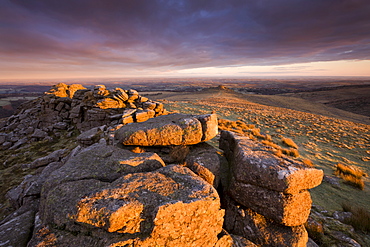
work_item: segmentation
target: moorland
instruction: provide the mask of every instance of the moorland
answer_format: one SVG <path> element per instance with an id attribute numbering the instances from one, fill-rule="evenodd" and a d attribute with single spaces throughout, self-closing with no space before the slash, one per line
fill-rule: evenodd
<path id="1" fill-rule="evenodd" d="M 311 190 L 313 204 L 321 207 L 330 212 L 343 209 L 343 205 L 350 204 L 370 211 L 370 190 L 368 174 L 370 174 L 370 99 L 370 81 L 362 80 L 279 80 L 212 80 L 208 79 L 196 80 L 178 80 L 166 81 L 103 82 L 108 87 L 116 87 L 136 89 L 143 95 L 149 98 L 163 103 L 168 111 L 194 114 L 217 113 L 219 118 L 234 121 L 239 121 L 253 127 L 255 135 L 265 137 L 277 145 L 284 146 L 283 139 L 292 139 L 298 147 L 297 156 L 303 160 L 310 160 L 311 164 L 317 168 L 324 170 L 325 176 L 323 183 L 319 186 Z M 21 103 L 42 95 L 50 86 L 33 86 L 17 85 L 15 86 L 0 86 L 1 118 L 11 115 Z M 360 179 L 364 186 L 354 186 L 336 172 L 338 166 L 343 165 L 353 167 L 364 172 Z M 217 140 L 209 142 L 216 147 Z"/>

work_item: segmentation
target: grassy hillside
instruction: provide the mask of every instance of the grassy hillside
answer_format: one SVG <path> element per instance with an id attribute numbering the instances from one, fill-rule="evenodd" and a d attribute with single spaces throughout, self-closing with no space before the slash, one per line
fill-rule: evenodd
<path id="1" fill-rule="evenodd" d="M 282 94 L 284 96 L 299 98 L 333 107 L 354 113 L 370 117 L 370 85 L 364 85 L 360 86 L 350 86 L 333 88 L 321 89 L 316 90 L 312 91 L 296 93 Z M 370 118 L 366 118 L 369 120 Z"/>
<path id="2" fill-rule="evenodd" d="M 163 98 L 168 110 L 198 114 L 216 112 L 220 118 L 225 118 L 231 120 L 240 120 L 248 124 L 254 124 L 263 133 L 271 135 L 274 142 L 281 143 L 281 137 L 291 138 L 299 147 L 300 158 L 310 159 L 317 168 L 323 169 L 326 175 L 332 177 L 337 163 L 358 167 L 366 173 L 370 175 L 370 125 L 352 122 L 342 119 L 356 119 L 360 122 L 366 122 L 366 117 L 324 106 L 319 103 L 310 103 L 303 99 L 280 96 L 253 96 L 237 94 L 227 90 L 212 89 L 194 93 L 167 93 L 157 96 Z M 334 186 L 326 182 L 312 190 L 313 203 L 332 211 L 342 209 L 341 204 L 346 202 L 370 209 L 370 186 L 368 178 L 365 178 L 365 188 L 361 190 L 348 184 L 343 180 L 338 178 L 339 186 Z M 250 102 L 259 99 L 260 104 L 269 102 L 269 106 Z M 270 105 L 278 105 L 279 107 Z"/>

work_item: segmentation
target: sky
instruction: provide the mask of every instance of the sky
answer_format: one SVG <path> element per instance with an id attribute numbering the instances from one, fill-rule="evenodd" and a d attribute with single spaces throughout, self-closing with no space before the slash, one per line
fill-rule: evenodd
<path id="1" fill-rule="evenodd" d="M 36 80 L 82 78 L 178 77 L 228 77 L 277 76 L 370 76 L 370 1 L 365 0 L 209 0 L 70 0 L 0 0 L 0 80 Z"/>

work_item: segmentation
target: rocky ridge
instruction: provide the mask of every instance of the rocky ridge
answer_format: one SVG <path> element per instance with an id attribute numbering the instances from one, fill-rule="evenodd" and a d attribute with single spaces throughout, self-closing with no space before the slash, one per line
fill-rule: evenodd
<path id="1" fill-rule="evenodd" d="M 268 148 L 255 141 L 224 130 L 219 137 L 220 146 L 227 160 L 221 155 L 219 150 L 204 142 L 217 136 L 217 116 L 213 114 L 197 115 L 173 114 L 162 116 L 165 112 L 162 105 L 155 103 L 157 108 L 145 108 L 151 101 L 140 102 L 139 95 L 130 103 L 123 92 L 128 96 L 136 94 L 121 90 L 110 91 L 101 86 L 95 87 L 94 91 L 58 86 L 37 102 L 46 102 L 44 97 L 54 99 L 53 107 L 46 103 L 47 107 L 39 106 L 38 113 L 47 111 L 55 121 L 50 109 L 68 112 L 68 117 L 61 122 L 84 132 L 77 139 L 79 145 L 71 151 L 59 150 L 25 165 L 25 169 L 34 169 L 34 175 L 28 175 L 21 184 L 8 191 L 7 196 L 17 210 L 0 223 L 0 241 L 6 245 L 19 246 L 257 246 L 306 246 L 308 241 L 307 232 L 303 224 L 307 221 L 311 206 L 310 196 L 308 190 L 320 184 L 323 174 L 321 170 L 306 167 L 302 162 L 284 156 L 278 157 Z M 26 116 L 34 108 L 29 108 L 9 120 L 4 127 L 5 131 L 17 130 L 20 118 L 39 121 L 40 131 L 48 131 L 58 129 L 40 115 Z M 73 100 L 80 100 L 82 94 L 89 97 L 79 103 L 83 113 L 79 118 L 73 118 Z M 89 110 L 92 115 L 104 112 L 104 118 L 85 117 Z M 65 95 L 73 97 L 70 105 L 60 101 Z M 142 112 L 147 112 L 148 119 L 140 118 Z M 110 117 L 118 114 L 120 120 Z M 127 116 L 124 112 L 133 112 Z"/>
<path id="2" fill-rule="evenodd" d="M 71 135 L 75 131 L 82 132 L 95 127 L 104 126 L 109 127 L 136 122 L 142 122 L 154 117 L 166 114 L 165 110 L 162 103 L 149 100 L 148 98 L 141 96 L 135 89 L 124 90 L 120 88 L 109 90 L 103 85 L 97 85 L 91 90 L 87 89 L 79 84 L 67 85 L 63 83 L 59 83 L 53 87 L 41 97 L 22 106 L 21 110 L 0 124 L 1 129 L 6 133 L 0 133 L 0 149 L 4 150 L 11 149 L 16 149 L 23 145 L 44 139 L 49 140 L 59 137 L 61 132 L 66 131 Z"/>

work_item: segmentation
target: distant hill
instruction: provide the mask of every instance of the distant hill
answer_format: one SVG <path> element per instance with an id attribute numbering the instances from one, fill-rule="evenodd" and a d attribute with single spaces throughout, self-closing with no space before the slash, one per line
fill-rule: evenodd
<path id="1" fill-rule="evenodd" d="M 370 85 L 349 85 L 345 86 L 331 87 L 321 88 L 304 92 L 293 93 L 287 94 L 283 94 L 283 96 L 289 96 L 296 97 L 319 103 L 361 115 L 370 116 Z"/>
<path id="2" fill-rule="evenodd" d="M 227 88 L 217 87 L 204 88 L 203 90 L 196 92 L 171 92 L 167 91 L 160 94 L 149 96 L 154 99 L 162 99 L 178 101 L 191 101 L 204 100 L 210 98 L 224 97 L 240 99 L 263 105 L 279 107 L 330 117 L 336 118 L 359 123 L 370 124 L 370 118 L 365 114 L 370 114 L 370 99 L 363 96 L 367 94 L 370 95 L 370 86 L 361 86 L 357 87 L 353 87 L 349 90 L 348 88 L 340 87 L 337 89 L 332 88 L 323 90 L 284 94 L 268 95 L 240 93 Z"/>

